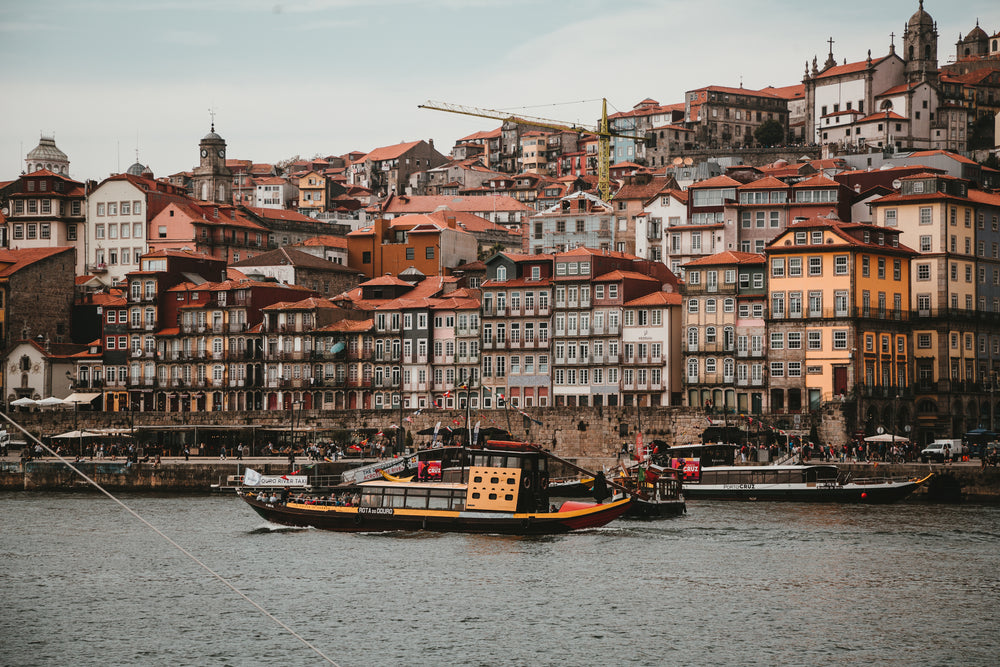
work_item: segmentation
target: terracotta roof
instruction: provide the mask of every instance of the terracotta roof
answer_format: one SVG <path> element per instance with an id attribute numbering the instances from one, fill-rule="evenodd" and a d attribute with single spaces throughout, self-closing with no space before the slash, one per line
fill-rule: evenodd
<path id="1" fill-rule="evenodd" d="M 292 210 L 250 207 L 246 207 L 249 211 L 258 216 L 270 220 L 282 220 L 286 221 L 315 223 L 315 220 L 309 217 Z"/>
<path id="2" fill-rule="evenodd" d="M 684 267 L 701 266 L 728 265 L 757 264 L 763 264 L 765 260 L 764 256 L 760 254 L 734 251 L 725 251 L 708 256 L 699 258 L 685 264 Z"/>
<path id="3" fill-rule="evenodd" d="M 624 303 L 623 307 L 635 307 L 665 305 L 680 305 L 682 301 L 682 295 L 676 292 L 655 291 L 643 296 Z"/>
<path id="4" fill-rule="evenodd" d="M 66 252 L 72 252 L 74 247 L 60 247 L 13 249 L 0 249 L 0 277 L 7 277 L 35 263 Z"/>
<path id="5" fill-rule="evenodd" d="M 651 281 L 660 284 L 659 280 L 651 276 L 634 271 L 622 270 L 615 270 L 610 272 L 597 276 L 592 279 L 596 282 L 617 281 L 629 279 L 634 280 Z"/>
<path id="6" fill-rule="evenodd" d="M 695 188 L 726 187 L 737 187 L 743 184 L 725 175 L 720 175 L 718 176 L 697 182 L 691 184 L 688 189 Z"/>
<path id="7" fill-rule="evenodd" d="M 868 66 L 867 60 L 863 60 L 855 62 L 832 67 L 818 74 L 815 78 L 822 79 L 859 72 L 866 70 Z M 872 59 L 872 65 L 878 65 L 890 56 L 885 56 L 877 59 Z"/>
<path id="8" fill-rule="evenodd" d="M 534 211 L 531 207 L 509 196 L 480 196 L 468 197 L 445 195 L 425 195 L 423 196 L 394 196 L 387 201 L 383 211 L 387 213 L 399 214 L 410 213 L 430 213 L 442 206 L 455 211 L 475 212 L 480 211 Z"/>
<path id="9" fill-rule="evenodd" d="M 909 158 L 922 157 L 926 157 L 938 155 L 948 157 L 965 164 L 978 165 L 974 160 L 952 152 L 944 150 L 928 150 L 926 151 L 918 151 L 910 154 Z"/>
<path id="10" fill-rule="evenodd" d="M 377 277 L 362 283 L 358 287 L 381 286 L 389 285 L 394 286 L 404 286 L 409 287 L 411 284 L 391 275 L 386 275 Z"/>
<path id="11" fill-rule="evenodd" d="M 794 184 L 793 184 L 792 188 L 824 187 L 840 187 L 839 183 L 822 174 L 818 174 L 808 179 Z"/>
<path id="12" fill-rule="evenodd" d="M 348 267 L 291 247 L 281 247 L 231 264 L 240 268 L 285 265 L 301 268 L 316 269 L 341 273 L 357 274 L 361 272 Z"/>
<path id="13" fill-rule="evenodd" d="M 778 188 L 787 188 L 788 184 L 770 175 L 755 181 L 739 186 L 739 190 L 769 189 Z"/>
<path id="14" fill-rule="evenodd" d="M 374 328 L 374 319 L 361 320 L 361 321 L 345 319 L 329 325 L 319 330 L 324 331 L 354 333 L 367 331 Z"/>
<path id="15" fill-rule="evenodd" d="M 327 235 L 321 235 L 304 240 L 304 241 L 294 245 L 308 247 L 334 247 L 346 250 L 348 246 L 346 237 Z"/>
<path id="16" fill-rule="evenodd" d="M 761 92 L 767 92 L 777 97 L 788 100 L 799 99 L 804 98 L 805 94 L 805 87 L 803 83 L 781 87 L 777 87 L 769 86 L 761 89 Z"/>
<path id="17" fill-rule="evenodd" d="M 422 142 L 418 141 L 408 142 L 374 149 L 356 162 L 379 161 L 395 159 L 401 156 Z"/>

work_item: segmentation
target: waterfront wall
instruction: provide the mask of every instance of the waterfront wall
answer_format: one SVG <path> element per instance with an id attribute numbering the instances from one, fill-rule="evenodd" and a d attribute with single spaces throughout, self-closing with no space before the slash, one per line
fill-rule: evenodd
<path id="1" fill-rule="evenodd" d="M 168 460 L 159 466 L 148 463 L 128 465 L 123 461 L 88 461 L 73 464 L 79 469 L 111 492 L 209 493 L 213 484 L 225 484 L 228 477 L 243 473 L 247 463 L 263 474 L 278 475 L 289 472 L 288 462 L 283 457 L 275 457 L 265 462 L 259 460 L 238 462 L 234 460 Z M 977 462 L 972 464 L 948 465 L 904 464 L 837 464 L 840 469 L 851 473 L 856 478 L 882 477 L 904 478 L 922 478 L 930 472 L 935 473 L 931 480 L 917 491 L 913 498 L 933 502 L 1000 502 L 1000 467 L 981 468 Z M 22 465 L 7 460 L 0 471 L 0 490 L 9 491 L 90 491 L 94 488 L 59 461 L 38 460 Z M 338 476 L 345 470 L 368 462 L 355 459 L 347 459 L 334 462 L 319 463 L 309 469 L 307 475 Z M 552 477 L 571 476 L 576 473 L 556 463 L 552 470 Z M 617 458 L 609 457 L 588 464 L 593 467 L 612 466 L 617 463 Z M 306 467 L 312 463 L 300 458 L 300 467 Z"/>
<path id="2" fill-rule="evenodd" d="M 472 412 L 470 422 L 479 421 L 481 428 L 509 428 L 515 437 L 536 442 L 560 455 L 591 463 L 614 457 L 624 442 L 634 443 L 637 431 L 641 428 L 645 441 L 660 440 L 670 445 L 699 442 L 710 421 L 703 410 L 681 407 L 650 408 L 620 407 L 563 407 L 530 410 L 531 421 L 516 411 L 490 410 Z M 11 416 L 35 436 L 48 436 L 83 428 L 170 428 L 186 432 L 191 444 L 197 444 L 195 429 L 202 427 L 241 427 L 261 429 L 257 440 L 280 439 L 282 430 L 291 428 L 293 416 L 289 410 L 247 412 L 137 413 L 74 412 L 59 410 L 55 411 L 15 413 Z M 372 410 L 338 411 L 313 410 L 294 413 L 296 428 L 318 433 L 337 431 L 351 432 L 360 428 L 388 430 L 389 425 L 400 423 L 399 411 Z M 465 429 L 465 411 L 425 409 L 419 415 L 408 409 L 403 414 L 412 420 L 403 424 L 417 445 L 429 441 L 432 437 L 418 435 L 419 431 L 433 428 L 440 420 L 442 427 Z M 8 427 L 15 441 L 24 437 Z"/>

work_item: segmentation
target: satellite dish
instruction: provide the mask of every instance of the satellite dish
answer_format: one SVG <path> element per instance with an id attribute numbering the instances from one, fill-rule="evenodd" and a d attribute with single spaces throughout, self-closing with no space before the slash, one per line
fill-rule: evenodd
<path id="1" fill-rule="evenodd" d="M 684 160 L 680 157 L 675 157 L 672 162 L 673 165 L 677 165 L 678 166 L 682 164 L 683 164 Z"/>
<path id="2" fill-rule="evenodd" d="M 881 435 L 882 434 L 886 431 L 885 430 L 882 426 L 880 426 L 876 428 L 877 432 L 877 433 Z"/>
<path id="3" fill-rule="evenodd" d="M 9 215 L 9 210 L 7 207 L 3 207 L 0 211 L 5 216 Z"/>
<path id="4" fill-rule="evenodd" d="M 901 187 L 901 180 L 899 179 L 894 179 L 891 184 L 893 188 L 894 189 L 899 190 Z"/>
<path id="5" fill-rule="evenodd" d="M 685 157 L 687 158 L 684 158 L 684 164 L 687 166 L 691 166 L 693 163 L 693 158 L 689 157 Z"/>

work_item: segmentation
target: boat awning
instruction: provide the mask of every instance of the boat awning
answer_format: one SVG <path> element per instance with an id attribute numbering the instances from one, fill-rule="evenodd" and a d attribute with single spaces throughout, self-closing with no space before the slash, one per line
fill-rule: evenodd
<path id="1" fill-rule="evenodd" d="M 90 403 L 102 394 L 98 393 L 74 393 L 63 399 L 65 403 Z"/>

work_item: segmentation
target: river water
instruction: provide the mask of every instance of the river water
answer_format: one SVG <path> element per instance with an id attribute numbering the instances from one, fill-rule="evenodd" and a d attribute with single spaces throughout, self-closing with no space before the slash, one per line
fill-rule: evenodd
<path id="1" fill-rule="evenodd" d="M 650 523 L 619 520 L 601 529 L 544 539 L 442 534 L 340 534 L 271 527 L 233 496 L 189 497 L 122 496 L 125 503 L 340 665 L 822 665 L 996 665 L 1000 640 L 1000 506 L 935 505 L 912 502 L 886 506 L 690 502 L 686 517 Z M 0 493 L 0 665 L 321 665 L 318 655 L 105 496 L 86 494 Z"/>

